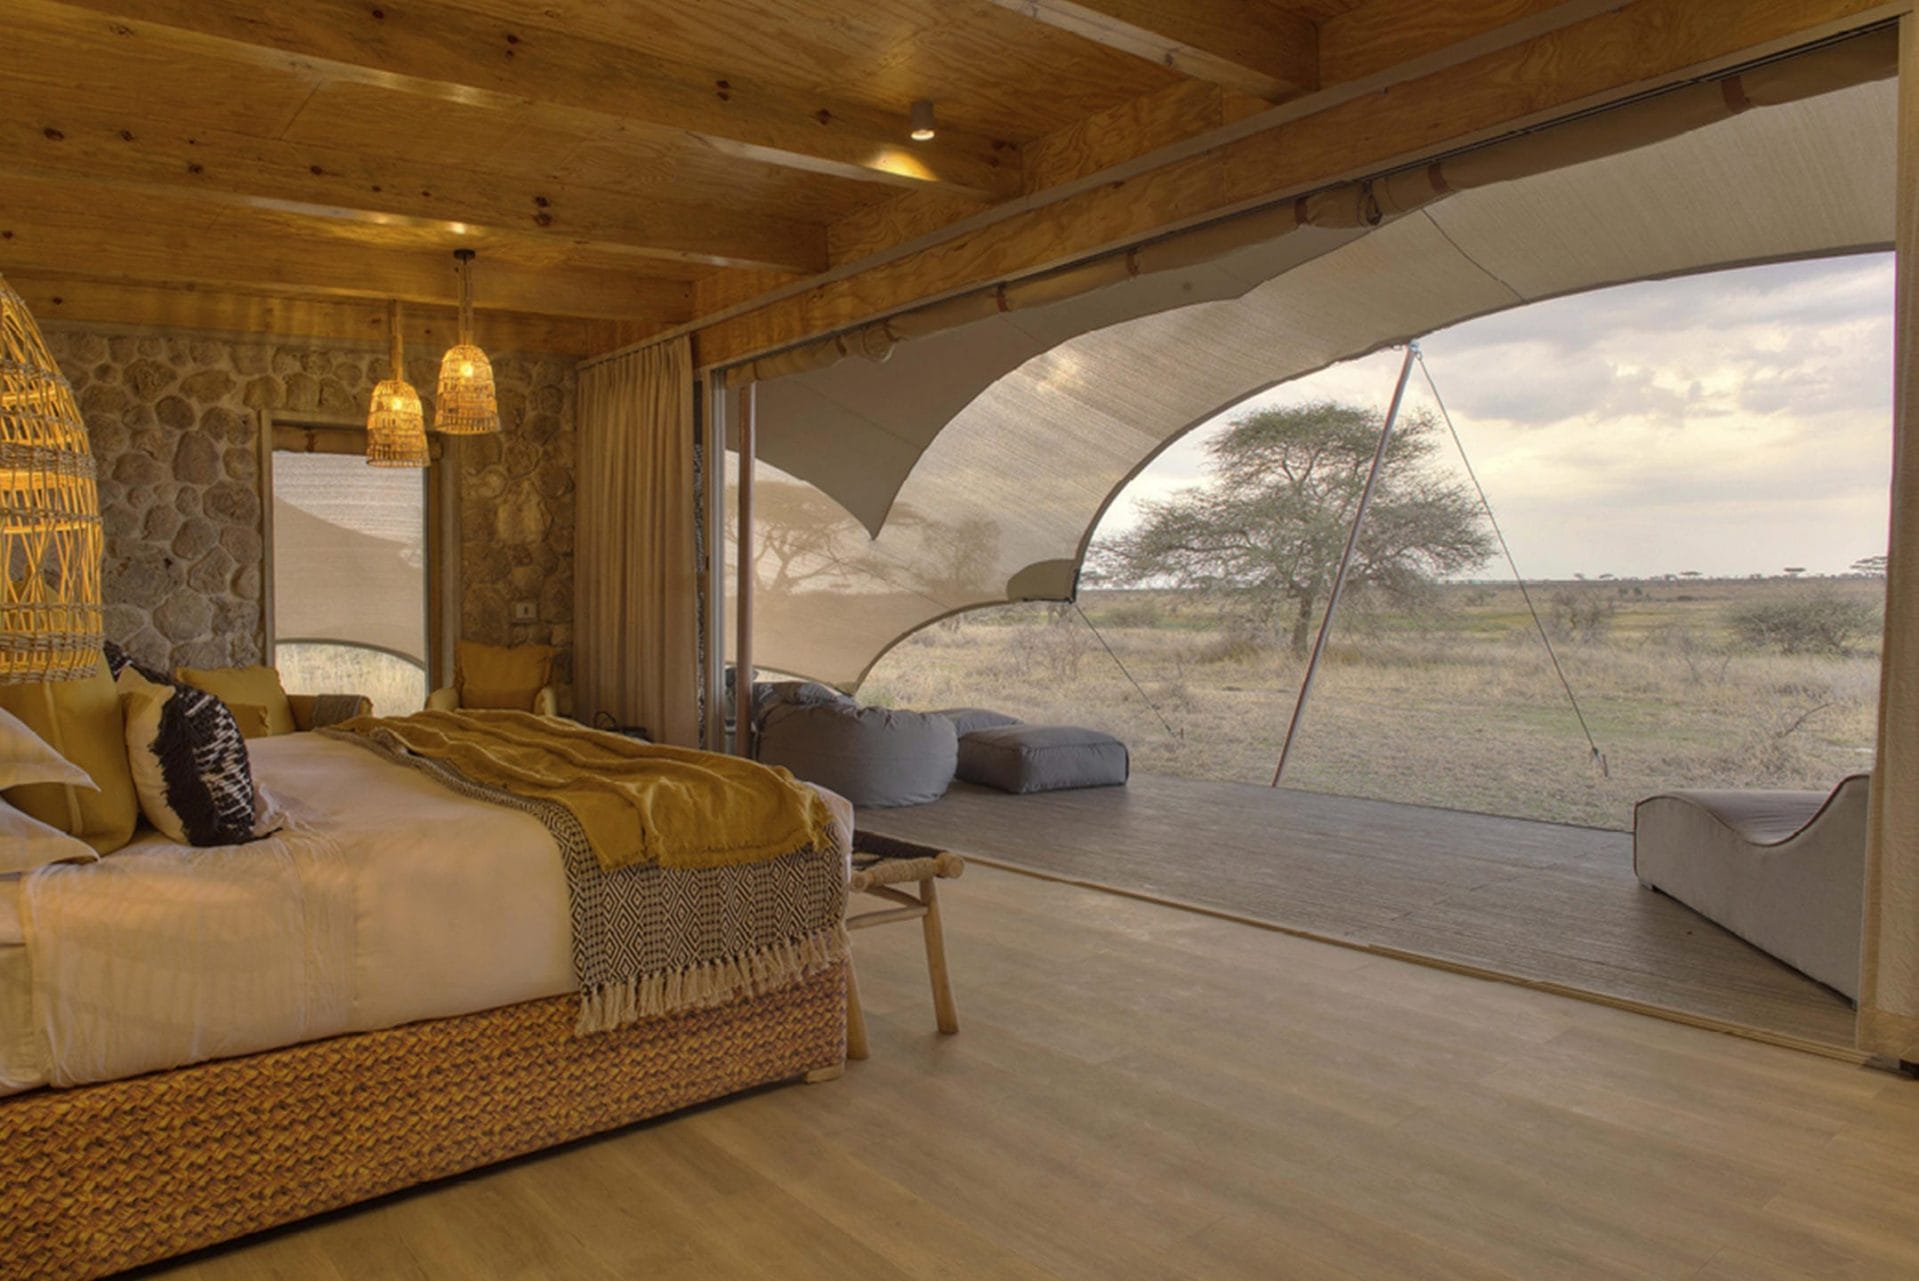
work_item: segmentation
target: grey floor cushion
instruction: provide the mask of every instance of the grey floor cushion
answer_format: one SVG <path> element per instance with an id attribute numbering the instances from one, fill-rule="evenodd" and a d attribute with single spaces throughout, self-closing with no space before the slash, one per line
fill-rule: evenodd
<path id="1" fill-rule="evenodd" d="M 830 788 L 858 806 L 896 806 L 928 802 L 944 795 L 954 775 L 959 741 L 952 721 L 942 716 L 901 710 L 830 703 L 780 706 L 769 712 L 760 731 L 758 756 L 763 763 L 786 766 L 799 778 Z"/>
<path id="2" fill-rule="evenodd" d="M 1019 718 L 990 709 L 966 707 L 941 708 L 932 714 L 945 717 L 954 722 L 957 734 L 962 738 L 972 733 L 985 729 L 1020 724 Z"/>
<path id="3" fill-rule="evenodd" d="M 1129 773 L 1129 753 L 1123 742 L 1101 731 L 1074 727 L 1016 724 L 979 730 L 963 737 L 959 744 L 958 777 L 1015 794 L 1125 784 Z"/>

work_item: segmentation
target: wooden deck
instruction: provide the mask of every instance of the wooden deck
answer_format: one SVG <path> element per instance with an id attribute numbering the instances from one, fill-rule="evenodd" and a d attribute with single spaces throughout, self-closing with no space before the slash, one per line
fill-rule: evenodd
<path id="1" fill-rule="evenodd" d="M 1677 903 L 1636 883 L 1627 834 L 1252 785 L 1136 775 L 1129 786 L 1016 797 L 958 782 L 941 801 L 918 807 L 862 812 L 860 821 L 874 830 L 1054 875 L 1194 903 L 1349 942 L 1380 946 L 1831 1044 L 1852 1045 L 1853 1013 L 1848 1002 Z"/>

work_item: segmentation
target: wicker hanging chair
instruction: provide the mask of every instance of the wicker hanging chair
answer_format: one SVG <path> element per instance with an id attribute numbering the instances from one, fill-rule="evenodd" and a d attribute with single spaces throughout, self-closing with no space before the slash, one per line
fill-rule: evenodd
<path id="1" fill-rule="evenodd" d="M 499 432 L 500 426 L 493 371 L 486 355 L 472 340 L 471 262 L 475 251 L 462 249 L 454 252 L 460 264 L 460 301 L 458 342 L 447 351 L 441 365 L 435 403 L 435 431 L 450 435 L 475 435 Z"/>
<path id="2" fill-rule="evenodd" d="M 70 389 L 20 296 L 0 276 L 0 684 L 76 679 L 93 673 L 100 663 L 103 643 L 102 536 L 95 466 L 86 429 Z"/>
<path id="3" fill-rule="evenodd" d="M 389 304 L 390 366 L 389 377 L 378 383 L 371 397 L 367 427 L 366 460 L 372 467 L 423 468 L 429 465 L 430 457 L 421 401 L 416 389 L 405 378 L 404 356 L 400 303 L 396 300 Z"/>

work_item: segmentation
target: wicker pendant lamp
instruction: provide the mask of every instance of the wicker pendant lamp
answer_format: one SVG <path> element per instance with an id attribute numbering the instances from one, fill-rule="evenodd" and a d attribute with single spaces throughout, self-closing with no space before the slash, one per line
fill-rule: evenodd
<path id="1" fill-rule="evenodd" d="M 389 303 L 390 361 L 389 377 L 377 385 L 372 395 L 368 418 L 366 455 L 368 464 L 377 467 L 427 467 L 430 460 L 421 400 L 416 390 L 405 377 L 403 341 L 400 303 L 396 300 Z"/>
<path id="2" fill-rule="evenodd" d="M 471 249 L 453 251 L 460 265 L 460 304 L 458 342 L 446 352 L 441 366 L 435 408 L 435 430 L 449 435 L 474 435 L 498 432 L 500 426 L 492 368 L 484 352 L 472 342 L 471 263 L 476 254 Z"/>
<path id="3" fill-rule="evenodd" d="M 92 674 L 100 663 L 103 643 L 102 540 L 94 457 L 74 397 L 20 296 L 0 276 L 0 684 L 76 679 Z"/>

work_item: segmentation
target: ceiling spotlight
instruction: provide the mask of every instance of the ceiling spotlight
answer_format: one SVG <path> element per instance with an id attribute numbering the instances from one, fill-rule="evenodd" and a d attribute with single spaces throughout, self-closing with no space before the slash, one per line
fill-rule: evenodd
<path id="1" fill-rule="evenodd" d="M 910 117 L 911 128 L 910 137 L 915 141 L 927 141 L 933 139 L 936 134 L 933 102 L 929 99 L 920 99 L 912 103 Z"/>

